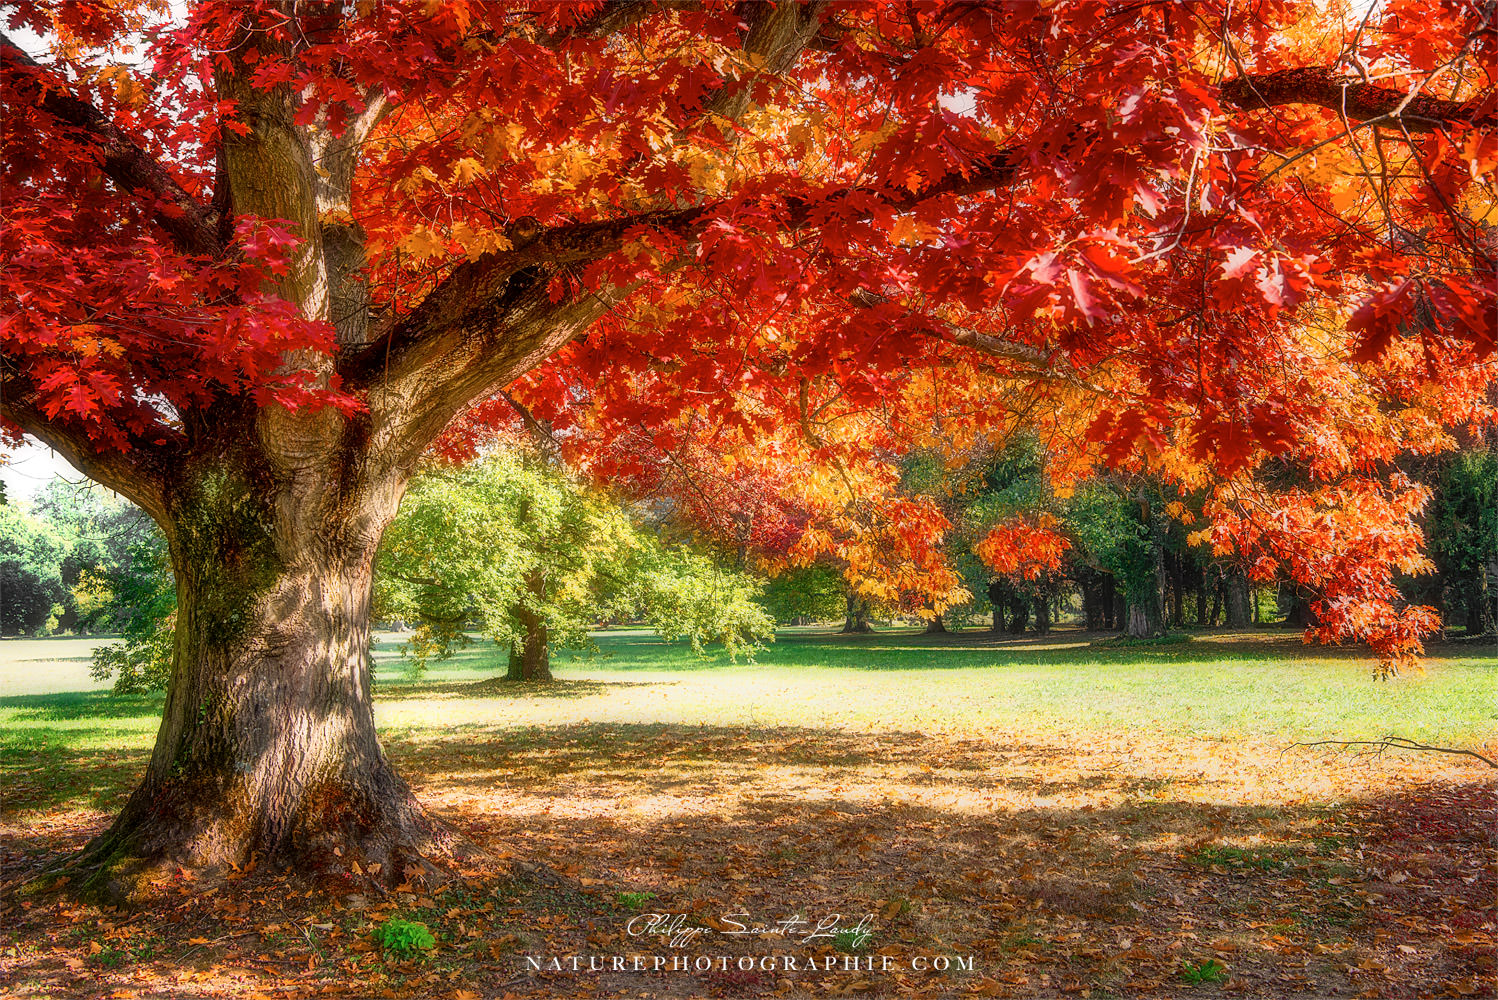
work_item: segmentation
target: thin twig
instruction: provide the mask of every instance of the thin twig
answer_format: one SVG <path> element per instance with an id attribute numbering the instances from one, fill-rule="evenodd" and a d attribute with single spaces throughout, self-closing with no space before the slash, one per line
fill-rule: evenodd
<path id="1" fill-rule="evenodd" d="M 1297 742 L 1287 747 L 1285 752 L 1300 747 L 1311 747 L 1325 745 L 1358 746 L 1371 746 L 1376 748 L 1374 752 L 1379 753 L 1391 748 L 1434 752 L 1472 757 L 1482 762 L 1491 768 L 1498 769 L 1498 762 L 1482 754 L 1472 750 L 1421 744 L 1403 737 L 1387 736 L 1378 740 L 1323 740 L 1304 742 Z"/>

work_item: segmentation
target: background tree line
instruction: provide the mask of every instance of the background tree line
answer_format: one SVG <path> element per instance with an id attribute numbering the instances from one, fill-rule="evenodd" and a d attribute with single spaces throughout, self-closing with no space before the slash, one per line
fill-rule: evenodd
<path id="1" fill-rule="evenodd" d="M 660 497 L 630 502 L 596 488 L 533 448 L 511 446 L 466 465 L 436 464 L 415 481 L 380 551 L 376 576 L 378 616 L 409 631 L 401 650 L 417 670 L 482 636 L 509 650 L 508 678 L 547 681 L 554 649 L 589 650 L 588 631 L 604 623 L 637 623 L 696 647 L 718 642 L 735 655 L 750 653 L 780 625 L 842 621 L 849 633 L 921 614 L 919 593 L 881 602 L 852 587 L 835 551 L 802 565 L 772 567 L 722 545 L 704 544 L 690 508 Z M 913 451 L 897 459 L 900 494 L 935 502 L 952 526 L 941 537 L 941 557 L 961 582 L 951 603 L 922 615 L 932 632 L 982 622 L 996 632 L 1044 634 L 1061 621 L 1146 638 L 1191 626 L 1315 625 L 1310 595 L 1287 578 L 1255 579 L 1239 555 L 1217 556 L 1199 531 L 1203 499 L 1146 474 L 1111 473 L 1088 479 L 1063 495 L 1050 484 L 1044 448 L 1029 435 L 997 448 L 978 448 L 957 463 L 934 448 Z M 5 636 L 114 633 L 124 638 L 95 652 L 95 672 L 122 692 L 164 688 L 170 666 L 176 600 L 164 535 L 139 509 L 106 490 L 57 481 L 29 502 L 0 502 L 0 628 Z M 1431 491 L 1423 522 L 1432 571 L 1402 578 L 1405 599 L 1440 608 L 1446 630 L 1476 636 L 1498 628 L 1498 449 L 1481 442 L 1413 465 L 1407 471 Z M 1058 541 L 1055 559 L 994 565 L 991 538 L 1007 524 L 1039 518 Z M 1275 473 L 1290 482 L 1303 472 L 1287 465 Z"/>

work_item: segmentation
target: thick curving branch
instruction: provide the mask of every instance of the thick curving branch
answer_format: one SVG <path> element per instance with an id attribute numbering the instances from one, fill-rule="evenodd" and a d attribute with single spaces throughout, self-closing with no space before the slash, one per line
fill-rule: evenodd
<path id="1" fill-rule="evenodd" d="M 45 78 L 46 70 L 11 40 L 0 33 L 0 63 L 6 76 L 19 79 L 13 84 L 19 93 L 30 98 L 34 105 L 72 129 L 76 135 L 99 152 L 104 173 L 126 193 L 144 193 L 156 200 L 155 220 L 184 253 L 215 257 L 222 253 L 225 245 L 220 237 L 217 213 L 182 187 L 163 164 L 154 158 L 92 105 L 67 93 L 62 83 Z"/>
<path id="2" fill-rule="evenodd" d="M 1409 132 L 1432 132 L 1451 125 L 1485 128 L 1498 127 L 1498 109 L 1478 99 L 1466 102 L 1459 102 L 1362 83 L 1354 79 L 1339 76 L 1327 67 L 1301 67 L 1265 74 L 1256 74 L 1224 81 L 1219 91 L 1224 103 L 1243 110 L 1251 110 L 1298 104 L 1314 105 L 1335 111 L 1356 122 L 1384 119 L 1400 122 Z"/>
<path id="3" fill-rule="evenodd" d="M 0 415 L 63 455 L 67 461 L 90 478 L 129 499 L 163 525 L 167 524 L 166 495 L 170 480 L 170 469 L 177 463 L 169 446 L 142 442 L 124 450 L 106 449 L 90 438 L 84 429 L 50 417 L 36 401 L 34 389 L 23 375 L 0 379 Z"/>
<path id="4" fill-rule="evenodd" d="M 518 223 L 507 232 L 513 247 L 461 264 L 409 314 L 388 321 L 364 349 L 350 354 L 338 368 L 346 386 L 363 388 L 381 379 L 436 360 L 431 344 L 446 331 L 467 326 L 494 312 L 497 303 L 514 291 L 513 279 L 527 270 L 591 262 L 623 249 L 631 232 L 644 229 L 669 233 L 688 246 L 696 242 L 723 204 L 717 203 L 687 209 L 644 212 L 596 222 L 538 229 Z M 1009 184 L 1016 174 L 1020 154 L 1006 151 L 964 173 L 954 173 L 916 191 L 854 188 L 815 202 L 792 198 L 786 201 L 783 223 L 792 231 L 806 226 L 815 214 L 842 198 L 871 197 L 896 210 L 905 210 L 936 196 L 971 194 Z"/>

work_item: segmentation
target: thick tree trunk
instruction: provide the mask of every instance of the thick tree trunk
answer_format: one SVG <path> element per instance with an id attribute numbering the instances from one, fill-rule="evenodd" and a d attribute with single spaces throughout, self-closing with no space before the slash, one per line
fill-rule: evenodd
<path id="1" fill-rule="evenodd" d="M 1016 635 L 1023 634 L 1027 627 L 1030 611 L 1030 603 L 1020 595 L 1011 596 L 1009 619 L 1010 617 L 1009 632 Z"/>
<path id="2" fill-rule="evenodd" d="M 856 597 L 851 592 L 844 596 L 846 600 L 846 615 L 844 627 L 840 630 L 840 634 L 864 634 L 872 631 L 868 619 L 868 609 L 866 603 Z"/>
<path id="3" fill-rule="evenodd" d="M 1231 569 L 1226 572 L 1225 585 L 1226 598 L 1225 603 L 1225 625 L 1230 628 L 1245 628 L 1251 624 L 1250 595 L 1249 583 L 1245 574 L 1235 569 Z"/>
<path id="4" fill-rule="evenodd" d="M 1040 635 L 1048 635 L 1051 625 L 1051 602 L 1049 598 L 1043 596 L 1035 599 L 1034 606 L 1035 623 L 1034 628 L 1035 632 Z"/>
<path id="5" fill-rule="evenodd" d="M 63 870 L 81 894 L 120 901 L 145 894 L 156 873 L 178 864 L 210 872 L 250 862 L 292 864 L 298 871 L 349 870 L 356 861 L 365 871 L 393 880 L 427 867 L 422 853 L 459 846 L 456 837 L 426 816 L 382 752 L 373 721 L 368 653 L 371 564 L 377 541 L 399 497 L 390 495 L 356 510 L 334 508 L 315 518 L 285 491 L 269 502 L 263 478 L 215 470 L 173 498 L 168 530 L 179 598 L 173 672 L 156 745 L 144 779 L 112 825 Z"/>
<path id="6" fill-rule="evenodd" d="M 937 614 L 928 623 L 924 631 L 927 634 L 946 634 L 948 630 L 945 625 L 942 615 Z"/>
<path id="7" fill-rule="evenodd" d="M 554 679 L 549 667 L 549 634 L 545 624 L 537 613 L 518 605 L 514 614 L 525 630 L 524 639 L 520 642 L 512 645 L 506 678 L 513 681 L 538 682 L 549 682 Z"/>

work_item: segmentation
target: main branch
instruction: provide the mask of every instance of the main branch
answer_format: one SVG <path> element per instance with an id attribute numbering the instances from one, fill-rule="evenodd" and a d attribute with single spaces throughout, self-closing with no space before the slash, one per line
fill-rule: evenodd
<path id="1" fill-rule="evenodd" d="M 155 219 L 180 251 L 215 257 L 225 248 L 219 236 L 218 214 L 183 188 L 167 169 L 92 105 L 68 93 L 63 82 L 45 77 L 48 71 L 7 37 L 0 33 L 0 62 L 7 76 L 30 77 L 16 80 L 18 92 L 33 91 L 33 104 L 70 128 L 84 145 L 97 148 L 104 173 L 125 193 L 143 192 L 156 200 Z"/>
<path id="2" fill-rule="evenodd" d="M 170 469 L 176 460 L 167 445 L 136 442 L 126 450 L 109 449 L 90 438 L 82 428 L 50 417 L 37 400 L 35 388 L 24 375 L 0 376 L 0 416 L 18 426 L 64 456 L 67 461 L 90 478 L 126 497 L 160 521 L 165 515 L 165 491 Z"/>
<path id="3" fill-rule="evenodd" d="M 1362 83 L 1357 80 L 1338 76 L 1328 67 L 1300 67 L 1267 74 L 1256 74 L 1225 81 L 1221 86 L 1220 95 L 1224 103 L 1246 110 L 1296 104 L 1308 104 L 1334 110 L 1356 123 L 1385 118 L 1400 121 L 1409 132 L 1433 132 L 1450 125 L 1462 125 L 1479 128 L 1498 128 L 1498 112 L 1491 103 L 1477 100 L 1459 102 Z"/>

